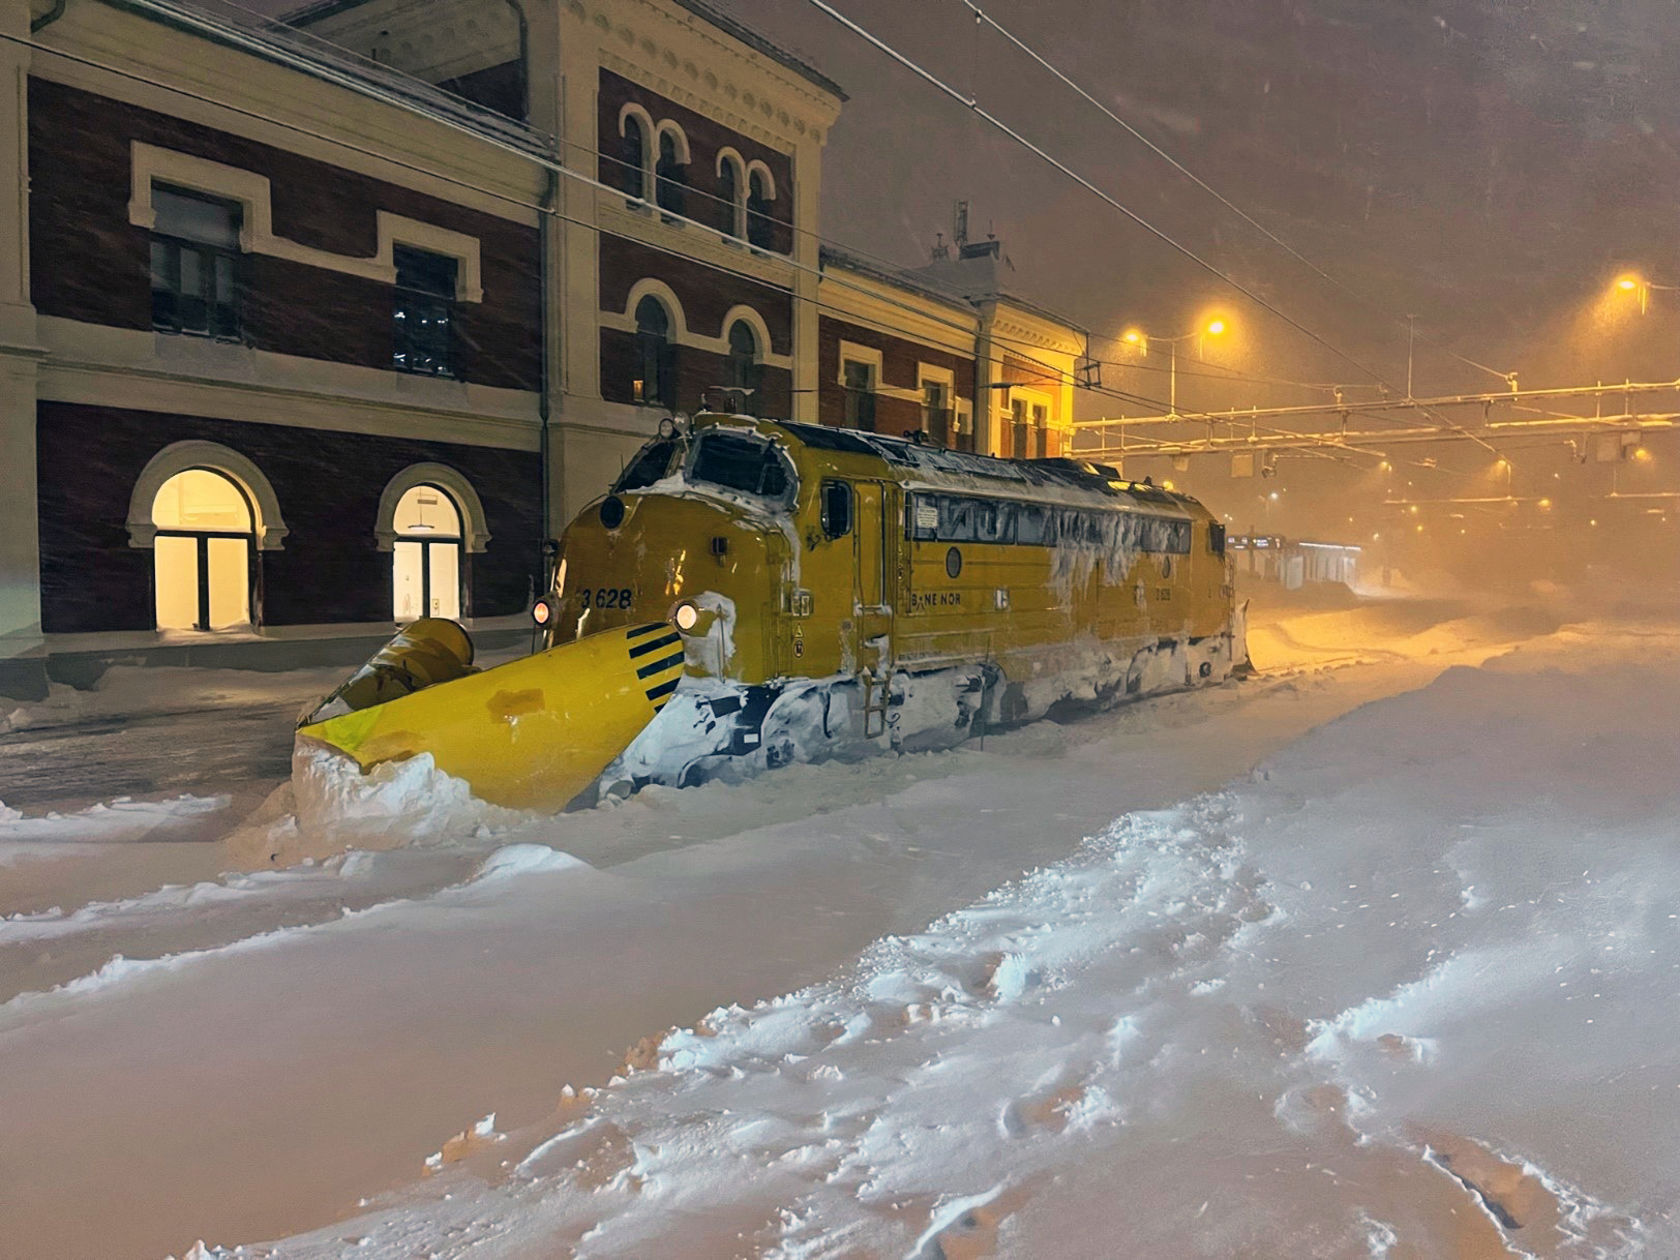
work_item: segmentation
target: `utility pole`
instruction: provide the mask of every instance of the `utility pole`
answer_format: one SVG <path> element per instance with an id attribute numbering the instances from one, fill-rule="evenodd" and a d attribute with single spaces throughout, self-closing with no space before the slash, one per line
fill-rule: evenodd
<path id="1" fill-rule="evenodd" d="M 1408 350 L 1406 396 L 1408 401 L 1413 400 L 1413 373 L 1415 334 L 1415 315 L 1409 313 L 1406 317 L 1408 322 Z"/>

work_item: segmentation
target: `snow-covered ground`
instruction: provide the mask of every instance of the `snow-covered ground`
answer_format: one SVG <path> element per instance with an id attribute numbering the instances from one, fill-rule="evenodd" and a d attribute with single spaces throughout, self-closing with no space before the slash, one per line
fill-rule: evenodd
<path id="1" fill-rule="evenodd" d="M 327 857 L 332 826 L 282 789 L 254 817 L 200 786 L 191 798 L 0 825 L 0 1256 L 158 1257 L 204 1238 L 251 1256 L 686 1255 L 1436 1256 L 1680 1254 L 1680 924 L 1668 893 L 1680 878 L 1680 670 L 1671 620 L 1566 625 L 1557 613 L 1399 601 L 1255 618 L 1257 680 L 986 739 L 986 749 L 784 770 L 753 783 L 645 793 L 615 806 L 543 820 L 478 810 L 459 800 L 393 821 L 377 807 L 417 795 L 398 775 L 361 796 L 354 853 Z M 226 874 L 278 846 L 314 864 Z M 137 839 L 107 815 L 149 815 Z"/>

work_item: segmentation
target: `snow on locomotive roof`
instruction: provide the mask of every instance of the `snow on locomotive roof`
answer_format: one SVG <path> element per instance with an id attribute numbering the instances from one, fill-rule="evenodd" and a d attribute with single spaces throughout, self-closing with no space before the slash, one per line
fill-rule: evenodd
<path id="1" fill-rule="evenodd" d="M 960 489 L 978 492 L 1070 501 L 1065 492 L 1074 491 L 1084 503 L 1093 492 L 1107 498 L 1181 509 L 1197 503 L 1194 499 L 1148 484 L 1125 481 L 1115 468 L 1067 458 L 1013 459 L 953 450 L 869 432 L 789 421 L 773 422 L 807 445 L 817 449 L 873 456 L 912 473 L 908 480 L 930 489 Z"/>

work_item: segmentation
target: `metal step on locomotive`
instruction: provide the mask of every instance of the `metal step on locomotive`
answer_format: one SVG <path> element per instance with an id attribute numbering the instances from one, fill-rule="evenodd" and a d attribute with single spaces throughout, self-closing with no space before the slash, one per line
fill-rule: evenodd
<path id="1" fill-rule="evenodd" d="M 953 451 L 880 434 L 706 412 L 687 424 L 667 419 L 607 494 L 583 509 L 564 533 L 550 588 L 532 609 L 542 646 L 530 656 L 474 673 L 470 640 L 455 623 L 429 619 L 408 628 L 300 722 L 299 738 L 320 741 L 356 759 L 363 768 L 423 752 L 495 804 L 546 810 L 655 782 L 681 786 L 806 760 L 952 745 L 983 731 L 1038 718 L 1066 704 L 1097 705 L 1222 680 L 1246 663 L 1242 607 L 1236 605 L 1223 525 L 1196 500 L 1076 459 L 1013 460 Z"/>

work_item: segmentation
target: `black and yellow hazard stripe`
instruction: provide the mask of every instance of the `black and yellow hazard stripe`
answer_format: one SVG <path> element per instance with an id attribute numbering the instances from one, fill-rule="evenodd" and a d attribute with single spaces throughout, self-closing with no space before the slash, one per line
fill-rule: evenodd
<path id="1" fill-rule="evenodd" d="M 654 623 L 629 629 L 625 635 L 628 657 L 648 700 L 653 703 L 656 712 L 662 709 L 676 689 L 681 679 L 685 658 L 680 634 L 669 623 Z"/>

